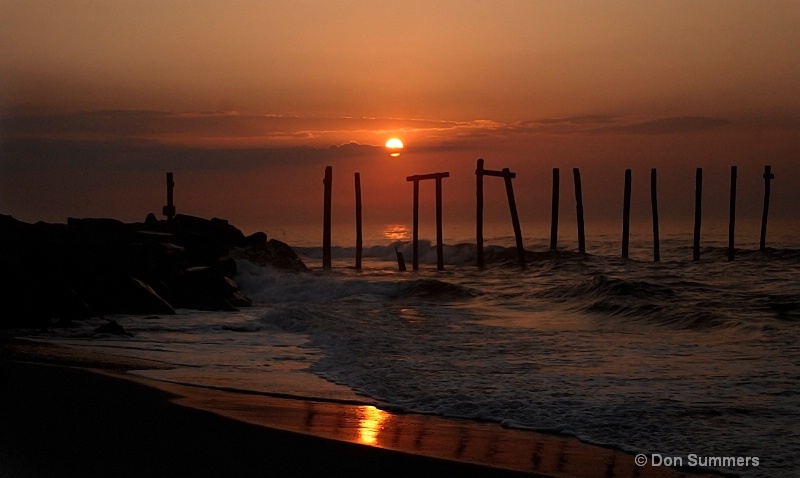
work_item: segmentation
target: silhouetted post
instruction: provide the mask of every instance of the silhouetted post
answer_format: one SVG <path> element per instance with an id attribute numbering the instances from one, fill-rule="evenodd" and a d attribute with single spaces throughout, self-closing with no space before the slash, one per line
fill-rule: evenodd
<path id="1" fill-rule="evenodd" d="M 521 267 L 526 267 L 525 251 L 524 250 L 520 224 L 513 190 L 512 180 L 515 176 L 515 174 L 510 172 L 509 168 L 505 168 L 502 170 L 506 189 L 515 237 L 516 246 L 518 255 L 518 260 Z"/>
<path id="2" fill-rule="evenodd" d="M 435 189 L 436 211 L 436 227 L 437 249 L 437 270 L 441 271 L 444 270 L 443 249 L 442 206 L 442 179 L 440 175 L 435 178 Z"/>
<path id="3" fill-rule="evenodd" d="M 484 204 L 483 183 L 484 159 L 477 159 L 476 178 L 476 252 L 477 266 L 480 268 L 484 268 L 484 253 L 483 246 L 484 242 L 483 233 L 483 214 Z"/>
<path id="4" fill-rule="evenodd" d="M 400 252 L 395 246 L 396 258 L 397 256 L 398 267 L 399 271 L 404 272 L 407 270 L 402 252 Z"/>
<path id="5" fill-rule="evenodd" d="M 356 270 L 361 270 L 362 266 L 362 250 L 363 246 L 362 227 L 362 212 L 361 189 L 360 175 L 359 171 L 354 173 L 355 187 L 356 227 L 356 251 L 355 266 Z"/>
<path id="6" fill-rule="evenodd" d="M 629 255 L 630 217 L 631 196 L 632 182 L 632 174 L 631 169 L 626 169 L 625 172 L 624 198 L 623 217 L 622 258 L 627 259 Z"/>
<path id="7" fill-rule="evenodd" d="M 584 220 L 584 216 L 582 195 L 581 180 L 579 168 L 573 168 L 573 174 L 575 186 L 576 207 L 579 250 L 580 253 L 585 253 L 585 241 Z"/>
<path id="8" fill-rule="evenodd" d="M 173 221 L 176 211 L 173 200 L 173 191 L 174 187 L 173 174 L 172 172 L 167 172 L 166 175 L 167 199 L 167 204 L 163 208 L 162 212 L 169 222 Z"/>
<path id="9" fill-rule="evenodd" d="M 735 250 L 735 220 L 736 198 L 737 168 L 737 166 L 731 166 L 730 187 L 729 225 L 728 260 L 730 261 L 734 260 Z"/>
<path id="10" fill-rule="evenodd" d="M 657 190 L 657 173 L 656 168 L 651 168 L 651 201 L 652 215 L 653 233 L 654 255 L 654 262 L 660 262 L 660 250 L 659 227 L 658 209 Z"/>
<path id="11" fill-rule="evenodd" d="M 765 183 L 765 188 L 762 218 L 760 242 L 760 250 L 766 250 L 766 244 L 767 220 L 768 215 L 770 195 L 770 181 L 774 178 L 774 174 L 771 173 L 771 166 L 766 164 L 763 176 Z"/>
<path id="12" fill-rule="evenodd" d="M 417 271 L 419 267 L 419 246 L 418 242 L 419 237 L 418 233 L 419 225 L 419 180 L 413 180 L 413 205 L 412 236 L 412 270 Z"/>
<path id="13" fill-rule="evenodd" d="M 332 167 L 327 165 L 325 172 L 324 183 L 324 208 L 323 231 L 323 269 L 331 269 L 331 209 L 332 187 Z"/>
<path id="14" fill-rule="evenodd" d="M 701 220 L 702 198 L 702 168 L 697 168 L 696 173 L 696 189 L 695 214 L 693 248 L 693 260 L 698 261 L 700 257 L 700 242 Z"/>
<path id="15" fill-rule="evenodd" d="M 477 227 L 476 229 L 478 254 L 478 266 L 482 268 L 484 264 L 483 255 L 483 176 L 494 176 L 504 178 L 511 216 L 514 229 L 520 266 L 525 267 L 525 259 L 520 226 L 511 180 L 517 176 L 506 167 L 501 171 L 484 169 L 484 160 L 479 158 L 476 173 L 477 200 L 478 204 L 476 219 Z"/>
<path id="16" fill-rule="evenodd" d="M 429 179 L 435 179 L 436 185 L 436 205 L 437 249 L 437 266 L 438 270 L 444 270 L 443 249 L 442 218 L 442 186 L 441 179 L 450 176 L 447 171 L 442 173 L 434 173 L 423 175 L 408 176 L 405 180 L 414 182 L 413 219 L 413 269 L 418 271 L 418 242 L 419 202 L 419 181 Z"/>
<path id="17" fill-rule="evenodd" d="M 557 251 L 558 222 L 559 204 L 559 192 L 560 182 L 559 171 L 558 167 L 553 169 L 552 192 L 551 225 L 551 230 L 550 251 Z"/>

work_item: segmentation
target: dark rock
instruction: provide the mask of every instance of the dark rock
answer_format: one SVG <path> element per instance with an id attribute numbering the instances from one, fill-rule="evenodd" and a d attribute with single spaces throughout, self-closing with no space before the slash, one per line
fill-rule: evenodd
<path id="1" fill-rule="evenodd" d="M 173 221 L 160 221 L 151 213 L 143 223 L 124 223 L 115 219 L 93 218 L 69 218 L 67 224 L 27 223 L 0 214 L 0 327 L 47 327 L 59 321 L 66 324 L 100 314 L 118 313 L 139 314 L 174 314 L 173 306 L 211 310 L 228 310 L 251 305 L 250 300 L 241 293 L 233 278 L 237 272 L 235 258 L 247 259 L 258 264 L 298 271 L 308 270 L 287 244 L 267 238 L 265 233 L 257 233 L 247 236 L 223 219 L 208 219 L 178 214 Z"/>
<path id="2" fill-rule="evenodd" d="M 219 273 L 229 278 L 235 278 L 237 271 L 237 266 L 235 260 L 231 257 L 225 257 L 219 259 L 213 266 Z"/>
<path id="3" fill-rule="evenodd" d="M 157 218 L 154 213 L 149 213 L 146 217 L 144 224 L 147 227 L 152 227 L 157 226 L 159 222 Z"/>
<path id="4" fill-rule="evenodd" d="M 139 315 L 158 314 L 171 315 L 175 314 L 174 308 L 147 284 L 140 280 L 129 276 L 119 275 L 111 273 L 95 283 L 91 289 L 87 291 L 90 304 L 94 305 L 94 312 L 100 314 L 128 314 Z"/>
<path id="5" fill-rule="evenodd" d="M 95 332 L 116 335 L 134 336 L 127 331 L 118 323 L 114 320 L 111 320 L 106 323 L 100 326 L 95 329 Z"/>
<path id="6" fill-rule="evenodd" d="M 252 302 L 239 292 L 238 284 L 232 279 L 226 276 L 217 268 L 205 266 L 190 268 L 184 271 L 181 282 L 178 286 L 178 298 L 176 303 L 178 307 L 202 310 L 237 310 L 237 306 L 251 306 Z"/>
<path id="7" fill-rule="evenodd" d="M 243 245 L 246 247 L 261 247 L 266 246 L 267 242 L 267 237 L 266 233 L 262 232 L 257 232 L 246 237 Z"/>
<path id="8" fill-rule="evenodd" d="M 262 246 L 252 246 L 234 249 L 231 253 L 233 257 L 250 261 L 263 267 L 268 266 L 298 272 L 308 271 L 307 267 L 292 249 L 286 243 L 272 239 Z"/>

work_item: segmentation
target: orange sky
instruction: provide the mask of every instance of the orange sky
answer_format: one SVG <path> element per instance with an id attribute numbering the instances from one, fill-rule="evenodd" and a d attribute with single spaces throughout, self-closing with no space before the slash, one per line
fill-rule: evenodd
<path id="1" fill-rule="evenodd" d="M 485 157 L 489 168 L 509 167 L 519 173 L 515 185 L 524 224 L 549 221 L 550 170 L 561 167 L 564 217 L 572 212 L 571 167 L 583 168 L 588 222 L 618 221 L 624 168 L 634 169 L 635 218 L 647 219 L 647 180 L 651 166 L 660 168 L 665 218 L 691 221 L 694 167 L 706 167 L 708 215 L 726 216 L 729 165 L 740 166 L 740 215 L 759 216 L 763 164 L 774 165 L 774 218 L 797 224 L 800 177 L 797 161 L 800 145 L 800 5 L 795 1 L 676 0 L 624 2 L 546 1 L 204 1 L 112 1 L 0 0 L 0 211 L 27 220 L 63 221 L 68 216 L 111 216 L 134 221 L 163 205 L 163 172 L 175 170 L 179 211 L 200 215 L 226 217 L 250 230 L 319 222 L 323 166 L 334 165 L 336 210 L 343 222 L 352 216 L 352 173 L 362 172 L 366 220 L 409 223 L 410 189 L 404 176 L 444 170 L 452 172 L 445 184 L 446 214 L 468 220 L 473 215 L 475 158 Z M 390 159 L 381 146 L 390 136 L 402 137 L 408 148 L 399 158 Z M 488 212 L 507 215 L 501 188 L 487 203 Z"/>

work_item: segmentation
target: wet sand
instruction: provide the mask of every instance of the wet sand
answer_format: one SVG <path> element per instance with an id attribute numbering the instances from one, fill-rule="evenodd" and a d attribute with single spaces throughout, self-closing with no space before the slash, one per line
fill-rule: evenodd
<path id="1" fill-rule="evenodd" d="M 367 405 L 321 402 L 233 392 L 166 383 L 131 375 L 126 370 L 165 367 L 160 363 L 116 357 L 45 344 L 9 340 L 0 344 L 0 471 L 1 477 L 70 476 L 155 476 L 327 476 L 336 475 L 405 476 L 424 475 L 487 476 L 675 477 L 699 475 L 663 467 L 637 467 L 631 454 L 583 443 L 571 437 L 505 429 L 496 424 L 420 415 L 390 413 Z"/>

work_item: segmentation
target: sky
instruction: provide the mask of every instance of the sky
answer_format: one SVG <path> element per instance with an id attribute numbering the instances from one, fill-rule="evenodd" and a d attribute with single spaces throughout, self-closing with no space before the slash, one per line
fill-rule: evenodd
<path id="1" fill-rule="evenodd" d="M 800 3 L 794 0 L 494 1 L 301 1 L 0 0 L 0 212 L 27 221 L 63 222 L 68 217 L 110 217 L 139 222 L 151 211 L 159 215 L 165 200 L 165 172 L 174 171 L 177 212 L 228 219 L 247 232 L 321 228 L 324 167 L 331 164 L 334 172 L 334 221 L 346 228 L 354 221 L 353 173 L 361 173 L 366 224 L 411 224 L 411 187 L 405 176 L 444 171 L 445 225 L 475 221 L 475 159 L 484 158 L 488 169 L 511 168 L 524 233 L 550 221 L 551 169 L 561 169 L 561 216 L 566 228 L 575 215 L 571 168 L 581 168 L 587 225 L 620 223 L 624 170 L 633 169 L 633 221 L 649 222 L 649 169 L 658 168 L 661 220 L 692 230 L 695 168 L 704 168 L 704 222 L 727 220 L 730 166 L 738 166 L 737 220 L 748 232 L 758 228 L 762 205 L 764 164 L 775 171 L 769 221 L 800 229 L 800 88 Z M 502 182 L 487 178 L 487 219 L 508 223 L 508 208 Z M 423 223 L 432 218 L 433 184 L 422 183 Z M 407 145 L 399 157 L 390 157 L 383 144 L 395 136 Z"/>

